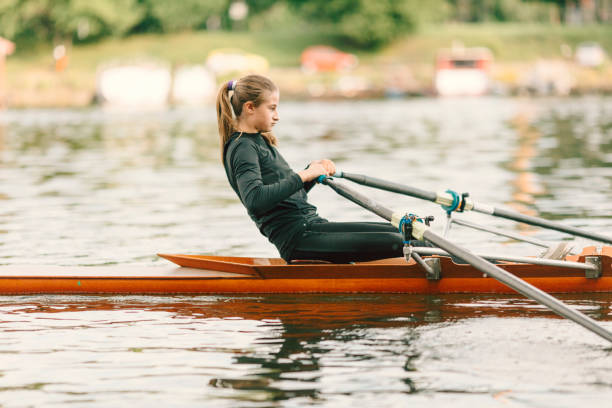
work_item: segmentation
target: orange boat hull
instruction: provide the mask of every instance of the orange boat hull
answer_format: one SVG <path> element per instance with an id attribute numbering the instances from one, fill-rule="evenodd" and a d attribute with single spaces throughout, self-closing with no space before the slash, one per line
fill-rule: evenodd
<path id="1" fill-rule="evenodd" d="M 224 257 L 188 255 L 163 255 L 184 267 L 0 267 L 0 294 L 98 294 L 102 293 L 125 294 L 235 294 L 258 293 L 403 293 L 426 294 L 465 293 L 515 293 L 513 290 L 467 265 L 454 264 L 449 258 L 439 258 L 443 277 L 438 280 L 427 280 L 421 267 L 412 262 L 408 263 L 401 258 L 354 264 L 307 264 L 287 265 L 281 259 Z M 601 258 L 602 272 L 599 278 L 586 278 L 584 270 L 510 263 L 499 266 L 542 290 L 552 293 L 612 292 L 612 248 L 604 248 L 603 253 L 596 254 Z M 584 263 L 584 255 L 591 255 L 587 249 L 579 256 L 572 259 Z"/>
<path id="2" fill-rule="evenodd" d="M 493 293 L 508 294 L 516 292 L 491 278 L 444 278 L 439 281 L 429 281 L 424 278 L 356 279 L 259 279 L 241 277 L 229 278 L 119 278 L 89 277 L 59 278 L 45 277 L 29 278 L 16 277 L 0 279 L 0 294 L 190 294 L 306 293 L 401 293 L 424 294 L 473 293 Z M 544 291 L 551 293 L 612 292 L 612 277 L 603 277 L 596 280 L 582 277 L 566 277 L 562 278 L 527 278 L 526 281 Z"/>

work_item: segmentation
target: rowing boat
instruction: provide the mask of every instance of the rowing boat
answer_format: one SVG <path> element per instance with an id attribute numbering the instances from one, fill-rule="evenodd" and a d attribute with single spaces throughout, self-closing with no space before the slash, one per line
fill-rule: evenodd
<path id="1" fill-rule="evenodd" d="M 0 267 L 0 294 L 165 294 L 340 293 L 400 293 L 423 294 L 472 293 L 519 293 L 612 343 L 612 333 L 592 318 L 577 310 L 569 307 L 549 293 L 576 293 L 599 292 L 612 293 L 612 247 L 587 247 L 577 256 L 566 255 L 572 249 L 565 243 L 555 246 L 533 239 L 527 240 L 516 234 L 463 221 L 458 224 L 548 248 L 541 259 L 537 258 L 476 254 L 448 240 L 446 236 L 453 221 L 453 213 L 474 210 L 495 216 L 559 231 L 612 245 L 612 237 L 482 204 L 468 199 L 469 193 L 459 194 L 451 190 L 438 194 L 364 176 L 341 173 L 343 177 L 361 184 L 437 202 L 448 213 L 444 237 L 430 229 L 431 216 L 422 218 L 413 214 L 396 212 L 322 174 L 316 181 L 330 187 L 340 195 L 385 219 L 402 233 L 404 257 L 347 264 L 336 264 L 308 261 L 287 263 L 277 258 L 224 257 L 208 255 L 157 254 L 179 266 L 172 267 L 132 269 L 128 268 L 65 268 L 59 267 L 39 268 Z M 412 247 L 412 239 L 425 241 L 434 247 Z"/>
<path id="2" fill-rule="evenodd" d="M 515 293 L 511 289 L 467 264 L 456 264 L 450 257 L 438 256 L 423 257 L 427 260 L 435 260 L 440 275 L 432 279 L 413 259 L 396 258 L 352 264 L 337 264 L 303 261 L 289 264 L 278 258 L 229 257 L 206 255 L 179 255 L 159 254 L 177 265 L 141 267 L 116 267 L 0 266 L 0 294 L 98 294 L 103 293 L 126 294 L 231 294 L 264 293 L 403 293 L 426 294 L 463 293 Z M 569 255 L 566 260 L 585 264 L 587 259 L 600 261 L 599 273 L 579 268 L 507 262 L 499 264 L 503 269 L 549 293 L 612 292 L 612 247 L 587 247 L 578 255 Z"/>

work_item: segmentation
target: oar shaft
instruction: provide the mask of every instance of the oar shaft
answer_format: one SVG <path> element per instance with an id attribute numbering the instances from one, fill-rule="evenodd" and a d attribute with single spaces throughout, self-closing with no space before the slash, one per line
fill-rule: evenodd
<path id="1" fill-rule="evenodd" d="M 436 193 L 427 191 L 412 187 L 399 184 L 368 176 L 350 173 L 342 172 L 340 177 L 350 180 L 356 183 L 371 187 L 377 188 L 388 191 L 406 195 L 430 201 L 435 202 L 437 197 Z"/>
<path id="2" fill-rule="evenodd" d="M 352 201 L 366 209 L 389 221 L 392 220 L 393 211 L 372 200 L 364 195 L 344 185 L 339 185 L 334 179 L 326 178 L 321 182 L 329 186 L 340 195 Z"/>
<path id="3" fill-rule="evenodd" d="M 564 232 L 569 234 L 612 244 L 612 237 L 607 236 L 592 232 L 585 231 L 574 227 L 562 225 L 558 223 L 540 218 L 526 215 L 505 209 L 499 208 L 494 208 L 492 215 L 520 222 L 532 225 L 559 231 Z M 478 207 L 473 210 L 478 211 Z"/>
<path id="4" fill-rule="evenodd" d="M 441 237 L 428 229 L 424 232 L 423 237 L 426 240 L 469 263 L 477 269 L 489 275 L 523 295 L 540 303 L 549 308 L 556 313 L 577 323 L 597 334 L 608 341 L 612 342 L 612 333 L 605 329 L 594 320 L 583 314 L 569 307 L 555 298 L 506 271 L 458 246 Z"/>
<path id="5" fill-rule="evenodd" d="M 484 204 L 474 202 L 468 198 L 468 202 L 465 206 L 465 210 L 471 210 L 532 225 L 554 230 L 606 243 L 612 244 L 612 237 L 597 233 L 590 232 L 537 217 L 529 216 L 513 211 L 501 208 L 494 207 Z M 452 202 L 452 196 L 447 193 L 439 193 L 431 192 L 412 187 L 367 176 L 353 173 L 339 172 L 338 176 L 363 185 L 376 188 L 446 205 Z"/>

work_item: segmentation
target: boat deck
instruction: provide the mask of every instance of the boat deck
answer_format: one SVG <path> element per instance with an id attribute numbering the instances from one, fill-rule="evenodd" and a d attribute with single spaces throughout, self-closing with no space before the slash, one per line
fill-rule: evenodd
<path id="1" fill-rule="evenodd" d="M 19 265 L 17 266 L 0 266 L 0 279 L 17 278 L 17 277 L 28 278 L 44 278 L 48 279 L 55 278 L 107 278 L 109 279 L 116 278 L 145 279 L 143 278 L 158 279 L 195 278 L 199 279 L 208 278 L 227 278 L 246 277 L 243 274 L 203 269 L 184 267 L 173 265 L 147 266 L 61 266 L 35 265 Z"/>

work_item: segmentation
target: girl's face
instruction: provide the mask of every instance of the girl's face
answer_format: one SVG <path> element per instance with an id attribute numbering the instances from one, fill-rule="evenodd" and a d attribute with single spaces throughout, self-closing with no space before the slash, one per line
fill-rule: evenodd
<path id="1" fill-rule="evenodd" d="M 251 117 L 253 126 L 260 132 L 270 132 L 272 128 L 279 120 L 278 110 L 279 100 L 279 91 L 269 92 L 265 91 L 264 94 L 265 96 L 263 102 L 258 106 L 253 108 L 253 113 Z"/>

